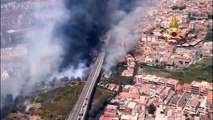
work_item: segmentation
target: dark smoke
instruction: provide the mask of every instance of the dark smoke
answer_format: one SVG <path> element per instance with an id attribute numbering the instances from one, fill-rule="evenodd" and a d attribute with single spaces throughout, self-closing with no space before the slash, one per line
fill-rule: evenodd
<path id="1" fill-rule="evenodd" d="M 86 62 L 87 66 L 91 61 L 91 57 L 88 55 L 95 49 L 99 50 L 101 46 L 101 42 L 100 38 L 104 36 L 109 29 L 114 25 L 116 25 L 121 18 L 119 18 L 119 14 L 125 13 L 125 14 L 129 12 L 136 6 L 139 1 L 137 0 L 66 0 L 65 3 L 66 7 L 68 11 L 69 17 L 65 22 L 57 24 L 56 27 L 56 37 L 60 37 L 61 39 L 59 40 L 63 39 L 62 43 L 65 50 L 66 50 L 61 64 L 60 66 L 60 70 L 70 65 L 75 65 L 73 66 L 77 67 L 79 63 Z"/>
<path id="2" fill-rule="evenodd" d="M 51 77 L 66 76 L 76 77 L 83 76 L 85 70 L 91 64 L 92 60 L 90 53 L 95 50 L 99 51 L 102 46 L 101 38 L 105 36 L 111 29 L 117 33 L 121 30 L 125 33 L 132 33 L 122 28 L 122 24 L 118 22 L 123 20 L 126 15 L 131 12 L 134 8 L 142 3 L 142 0 L 66 0 L 62 6 L 60 1 L 56 0 L 56 5 L 55 3 L 57 9 L 39 8 L 39 1 L 37 6 L 35 6 L 36 10 L 32 12 L 32 16 L 40 18 L 45 17 L 52 17 L 52 19 L 45 21 L 36 20 L 33 22 L 37 23 L 31 27 L 36 28 L 30 34 L 25 36 L 25 43 L 23 43 L 28 49 L 28 56 L 24 68 L 28 69 L 23 71 L 18 78 L 16 77 L 12 78 L 12 80 L 1 82 L 1 85 L 4 86 L 1 92 L 1 104 L 7 104 L 7 101 L 3 98 L 7 98 L 12 101 L 18 96 L 23 95 L 23 90 L 26 94 L 36 90 L 40 83 L 48 81 Z M 109 62 L 118 56 L 114 55 L 106 60 Z M 117 52 L 117 49 L 113 49 L 111 50 Z M 118 35 L 113 38 L 120 38 Z M 113 47 L 117 47 L 116 45 L 112 45 Z M 114 27 L 118 25 L 119 23 L 119 27 Z M 114 61 L 113 64 L 117 64 Z M 12 86 L 14 87 L 7 87 Z"/>

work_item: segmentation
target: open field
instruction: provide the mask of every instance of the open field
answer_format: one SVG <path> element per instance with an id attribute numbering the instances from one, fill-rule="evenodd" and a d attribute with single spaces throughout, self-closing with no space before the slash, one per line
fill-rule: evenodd
<path id="1" fill-rule="evenodd" d="M 103 82 L 106 83 L 113 83 L 119 85 L 121 85 L 132 84 L 130 83 L 132 78 L 130 77 L 121 76 L 117 75 L 113 75 L 113 76 L 109 78 L 105 78 L 101 81 Z"/>
<path id="2" fill-rule="evenodd" d="M 79 85 L 79 83 L 75 85 L 70 85 L 72 84 L 65 86 L 67 87 L 60 88 L 50 92 L 41 94 L 37 97 L 39 97 L 43 100 L 41 100 L 42 106 L 43 106 L 42 111 L 48 114 L 50 114 L 50 113 L 57 116 L 60 115 L 67 117 L 67 116 L 74 106 L 76 102 L 77 101 L 82 89 L 83 89 L 84 83 L 81 82 Z"/>
<path id="3" fill-rule="evenodd" d="M 83 88 L 84 84 L 84 82 L 72 82 L 66 85 L 67 86 L 61 87 L 56 89 L 45 93 L 41 93 L 36 96 L 32 101 L 31 107 L 25 116 L 34 115 L 41 117 L 41 119 L 50 120 L 65 120 L 70 112 L 74 106 Z M 17 114 L 13 114 L 13 118 L 10 118 L 11 115 L 9 115 L 3 120 L 8 120 L 12 119 L 15 120 L 19 120 L 18 114 L 20 114 L 18 111 Z M 19 119 L 22 120 L 22 118 Z"/>
<path id="4" fill-rule="evenodd" d="M 169 77 L 174 78 L 180 80 L 180 83 L 190 83 L 194 80 L 199 81 L 207 81 L 211 82 L 212 80 L 212 58 L 205 58 L 195 64 L 188 67 L 189 68 L 179 69 L 167 70 L 159 68 L 152 67 L 146 66 L 143 67 L 144 72 L 151 74 L 153 74 L 164 77 Z"/>
<path id="5" fill-rule="evenodd" d="M 91 120 L 95 119 L 98 115 L 99 114 L 102 112 L 109 101 L 115 94 L 116 93 L 109 90 L 98 87 L 97 87 L 95 92 L 91 108 L 89 111 L 89 119 Z"/>

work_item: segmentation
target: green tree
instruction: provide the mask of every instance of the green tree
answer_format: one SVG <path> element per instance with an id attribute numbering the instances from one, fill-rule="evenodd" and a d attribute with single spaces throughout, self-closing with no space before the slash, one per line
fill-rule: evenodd
<path id="1" fill-rule="evenodd" d="M 133 83 L 133 79 L 132 78 L 128 78 L 127 81 L 128 84 L 132 85 Z"/>
<path id="2" fill-rule="evenodd" d="M 89 116 L 93 118 L 93 116 L 94 118 L 97 112 L 95 109 L 93 109 L 89 111 Z"/>
<path id="3" fill-rule="evenodd" d="M 76 80 L 78 81 L 81 81 L 81 78 L 79 77 L 78 76 Z"/>
<path id="4" fill-rule="evenodd" d="M 195 29 L 191 29 L 190 28 L 189 33 L 195 33 L 197 31 Z"/>
<path id="5" fill-rule="evenodd" d="M 186 114 L 183 115 L 187 118 L 188 116 L 187 112 Z"/>
<path id="6" fill-rule="evenodd" d="M 156 107 L 152 104 L 150 104 L 148 108 L 149 115 L 150 114 L 154 114 L 156 110 Z"/>
<path id="7" fill-rule="evenodd" d="M 42 101 L 43 99 L 39 96 L 38 96 L 34 98 L 34 102 L 37 103 L 43 102 Z"/>
<path id="8" fill-rule="evenodd" d="M 57 102 L 58 101 L 63 97 L 59 95 L 55 96 L 54 95 L 53 101 Z"/>
<path id="9" fill-rule="evenodd" d="M 107 105 L 108 101 L 107 98 L 101 98 L 100 102 L 102 106 L 103 104 L 103 106 Z"/>
<path id="10" fill-rule="evenodd" d="M 186 6 L 184 5 L 182 6 L 180 6 L 179 9 L 181 10 L 186 9 Z"/>
<path id="11" fill-rule="evenodd" d="M 55 119 L 58 120 L 66 120 L 64 119 L 66 118 L 61 115 L 60 115 Z"/>
<path id="12" fill-rule="evenodd" d="M 206 36 L 205 39 L 207 41 L 213 41 L 213 37 L 212 33 L 213 33 L 212 31 L 208 31 Z"/>
<path id="13" fill-rule="evenodd" d="M 208 17 L 209 19 L 213 19 L 213 14 L 209 14 Z"/>
<path id="14" fill-rule="evenodd" d="M 178 9 L 178 6 L 172 6 L 171 9 L 174 10 Z"/>

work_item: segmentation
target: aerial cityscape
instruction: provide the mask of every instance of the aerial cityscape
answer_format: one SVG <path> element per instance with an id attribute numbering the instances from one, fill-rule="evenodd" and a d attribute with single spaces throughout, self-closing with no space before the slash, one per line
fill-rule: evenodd
<path id="1" fill-rule="evenodd" d="M 1 109 L 0 111 L 2 120 L 213 120 L 213 88 L 212 67 L 213 17 L 213 0 L 1 0 Z"/>

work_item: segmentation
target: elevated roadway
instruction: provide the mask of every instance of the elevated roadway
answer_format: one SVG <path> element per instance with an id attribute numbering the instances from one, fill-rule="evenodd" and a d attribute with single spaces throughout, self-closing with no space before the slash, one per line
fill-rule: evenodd
<path id="1" fill-rule="evenodd" d="M 98 56 L 95 62 L 92 67 L 92 69 L 88 77 L 85 85 L 74 107 L 69 115 L 68 119 L 66 120 L 85 120 L 89 105 L 89 104 L 91 100 L 92 92 L 95 86 L 95 84 L 97 81 L 98 76 L 99 76 L 104 59 L 105 55 L 105 52 L 101 52 Z"/>

